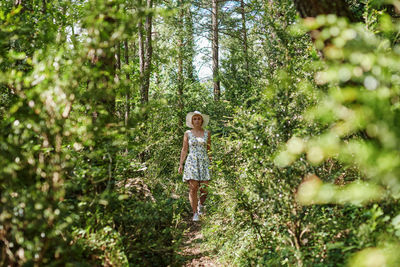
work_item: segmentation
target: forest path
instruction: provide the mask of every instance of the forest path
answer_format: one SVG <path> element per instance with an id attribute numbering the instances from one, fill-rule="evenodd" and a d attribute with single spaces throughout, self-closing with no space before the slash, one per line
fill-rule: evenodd
<path id="1" fill-rule="evenodd" d="M 201 231 L 201 222 L 195 222 L 191 221 L 191 218 L 188 218 L 188 225 L 187 223 L 188 228 L 184 235 L 183 240 L 179 254 L 185 259 L 182 266 L 190 267 L 194 266 L 199 267 L 213 267 L 220 266 L 212 257 L 212 253 L 204 249 L 204 246 L 202 246 L 203 238 Z"/>

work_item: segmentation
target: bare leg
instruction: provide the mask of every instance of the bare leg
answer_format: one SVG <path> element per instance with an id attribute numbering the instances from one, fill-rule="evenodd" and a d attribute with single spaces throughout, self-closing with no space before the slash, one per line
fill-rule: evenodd
<path id="1" fill-rule="evenodd" d="M 208 193 L 208 188 L 207 190 L 208 184 L 209 181 L 201 181 L 200 184 L 200 204 L 203 205 L 204 205 L 204 203 L 207 197 Z"/>
<path id="2" fill-rule="evenodd" d="M 199 182 L 195 180 L 189 180 L 189 186 L 190 190 L 189 193 L 189 197 L 190 203 L 194 214 L 195 213 L 197 212 L 198 198 L 197 194 L 199 187 Z"/>

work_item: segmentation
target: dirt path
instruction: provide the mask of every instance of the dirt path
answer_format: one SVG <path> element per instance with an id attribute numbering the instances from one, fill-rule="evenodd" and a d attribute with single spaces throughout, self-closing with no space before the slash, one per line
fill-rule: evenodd
<path id="1" fill-rule="evenodd" d="M 188 266 L 205 267 L 214 267 L 219 266 L 209 255 L 210 253 L 204 250 L 201 245 L 203 241 L 203 237 L 201 231 L 201 222 L 193 222 L 189 220 L 188 225 L 188 229 L 184 236 L 182 245 L 181 254 L 185 260 L 183 266 L 190 267 Z"/>

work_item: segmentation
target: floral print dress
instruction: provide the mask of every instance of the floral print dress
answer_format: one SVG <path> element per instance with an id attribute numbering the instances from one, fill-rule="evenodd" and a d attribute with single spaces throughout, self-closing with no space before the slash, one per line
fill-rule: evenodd
<path id="1" fill-rule="evenodd" d="M 203 137 L 198 137 L 194 136 L 190 130 L 186 132 L 188 133 L 189 153 L 187 157 L 184 169 L 183 180 L 185 182 L 189 180 L 206 181 L 210 180 L 209 159 L 207 155 L 207 149 L 208 131 L 204 131 Z"/>

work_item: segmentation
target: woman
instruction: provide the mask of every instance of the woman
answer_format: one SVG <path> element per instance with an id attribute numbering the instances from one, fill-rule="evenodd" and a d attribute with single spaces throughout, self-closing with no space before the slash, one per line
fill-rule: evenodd
<path id="1" fill-rule="evenodd" d="M 211 143 L 211 136 L 210 132 L 203 129 L 209 123 L 209 116 L 196 111 L 187 114 L 186 119 L 186 125 L 192 129 L 185 132 L 183 140 L 183 145 L 181 153 L 179 169 L 178 172 L 182 175 L 183 165 L 185 161 L 187 155 L 188 156 L 184 167 L 183 181 L 188 183 L 190 189 L 189 198 L 193 212 L 193 221 L 199 221 L 199 216 L 203 211 L 204 207 L 203 205 L 207 196 L 207 188 L 210 177 L 210 172 L 209 167 L 211 158 L 208 153 L 210 151 Z M 200 195 L 199 201 L 197 194 L 200 187 Z M 188 152 L 188 147 L 189 149 L 189 155 Z"/>

